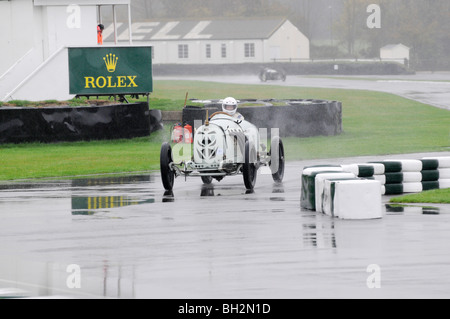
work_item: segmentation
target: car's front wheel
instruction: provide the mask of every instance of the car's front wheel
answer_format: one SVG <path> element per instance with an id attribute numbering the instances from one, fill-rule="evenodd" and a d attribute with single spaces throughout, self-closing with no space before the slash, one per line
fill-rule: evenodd
<path id="1" fill-rule="evenodd" d="M 160 158 L 160 169 L 161 177 L 163 185 L 166 190 L 171 191 L 173 188 L 175 176 L 174 172 L 171 168 L 170 165 L 173 161 L 172 156 L 172 150 L 170 144 L 166 142 L 164 142 L 161 147 Z"/>
<path id="2" fill-rule="evenodd" d="M 272 174 L 273 180 L 278 183 L 282 182 L 284 175 L 285 163 L 285 159 L 284 148 L 283 143 L 280 137 L 274 136 L 271 141 L 270 158 L 270 166 Z"/>
<path id="3" fill-rule="evenodd" d="M 245 146 L 245 161 L 243 167 L 243 175 L 244 183 L 247 189 L 252 190 L 254 187 L 256 183 L 257 172 L 256 159 L 256 151 L 249 141 L 246 141 Z"/>
<path id="4" fill-rule="evenodd" d="M 212 182 L 212 176 L 201 176 L 201 178 L 204 184 L 211 184 Z"/>

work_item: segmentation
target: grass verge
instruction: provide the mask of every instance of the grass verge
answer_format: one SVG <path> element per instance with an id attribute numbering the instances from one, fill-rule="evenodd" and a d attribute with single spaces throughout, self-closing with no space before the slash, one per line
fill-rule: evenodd
<path id="1" fill-rule="evenodd" d="M 155 90 L 150 101 L 150 108 L 165 110 L 181 110 L 187 91 L 190 98 L 203 99 L 216 99 L 231 95 L 237 98 L 313 99 L 336 100 L 343 102 L 343 133 L 338 136 L 324 136 L 308 138 L 284 138 L 287 160 L 294 160 L 409 153 L 435 151 L 450 151 L 449 132 L 450 112 L 390 94 L 377 92 L 357 90 L 323 89 L 272 86 L 268 85 L 243 85 L 193 81 L 179 81 L 161 80 L 154 83 Z M 35 143 L 15 145 L 0 145 L 0 180 L 5 180 L 46 177 L 58 177 L 93 174 L 144 171 L 159 169 L 159 154 L 161 143 L 170 138 L 169 125 L 163 131 L 157 132 L 148 137 L 125 140 L 64 143 L 47 144 Z"/>
<path id="2" fill-rule="evenodd" d="M 440 189 L 425 191 L 420 193 L 410 194 L 405 195 L 391 198 L 390 201 L 392 203 L 425 203 L 446 204 L 450 204 L 450 187 L 445 189 Z"/>

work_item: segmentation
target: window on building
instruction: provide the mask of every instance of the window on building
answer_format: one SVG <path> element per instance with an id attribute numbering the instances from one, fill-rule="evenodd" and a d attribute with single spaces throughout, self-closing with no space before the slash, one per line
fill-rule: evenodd
<path id="1" fill-rule="evenodd" d="M 179 44 L 178 47 L 178 58 L 182 59 L 187 58 L 189 57 L 188 46 L 187 44 Z"/>
<path id="2" fill-rule="evenodd" d="M 255 57 L 255 44 L 253 43 L 245 43 L 244 46 L 244 56 L 247 57 Z"/>
<path id="3" fill-rule="evenodd" d="M 222 44 L 221 47 L 221 56 L 222 58 L 226 58 L 227 56 L 227 49 L 226 44 Z"/>
<path id="4" fill-rule="evenodd" d="M 210 44 L 206 44 L 206 53 L 205 51 L 206 55 L 206 58 L 211 58 L 211 46 Z"/>

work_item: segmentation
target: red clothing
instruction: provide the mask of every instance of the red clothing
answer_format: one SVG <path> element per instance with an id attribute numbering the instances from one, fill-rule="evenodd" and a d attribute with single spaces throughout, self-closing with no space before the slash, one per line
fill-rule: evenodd
<path id="1" fill-rule="evenodd" d="M 103 43 L 102 31 L 100 27 L 98 25 L 97 27 L 97 43 L 100 45 L 104 44 Z"/>

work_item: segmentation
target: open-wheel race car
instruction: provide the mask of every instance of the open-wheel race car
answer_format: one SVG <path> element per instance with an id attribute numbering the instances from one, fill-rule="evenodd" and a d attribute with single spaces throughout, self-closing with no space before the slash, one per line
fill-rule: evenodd
<path id="1" fill-rule="evenodd" d="M 169 142 L 164 142 L 161 147 L 160 160 L 161 177 L 164 188 L 169 191 L 173 189 L 175 178 L 179 176 L 200 176 L 204 184 L 210 184 L 215 178 L 218 182 L 226 176 L 242 175 L 246 189 L 253 190 L 256 180 L 258 169 L 263 166 L 270 167 L 270 173 L 275 182 L 282 182 L 284 174 L 285 159 L 283 142 L 279 136 L 271 136 L 270 150 L 266 141 L 262 140 L 258 129 L 240 115 L 236 116 L 237 103 L 232 97 L 224 100 L 223 111 L 213 113 L 202 125 L 195 129 L 190 159 L 183 159 L 177 160 L 174 156 L 174 152 Z M 234 105 L 234 112 L 226 109 L 228 100 Z"/>
<path id="2" fill-rule="evenodd" d="M 262 69 L 259 74 L 259 79 L 263 82 L 265 82 L 269 80 L 280 80 L 285 81 L 286 79 L 286 74 L 283 70 L 279 70 L 267 67 L 266 67 Z"/>

